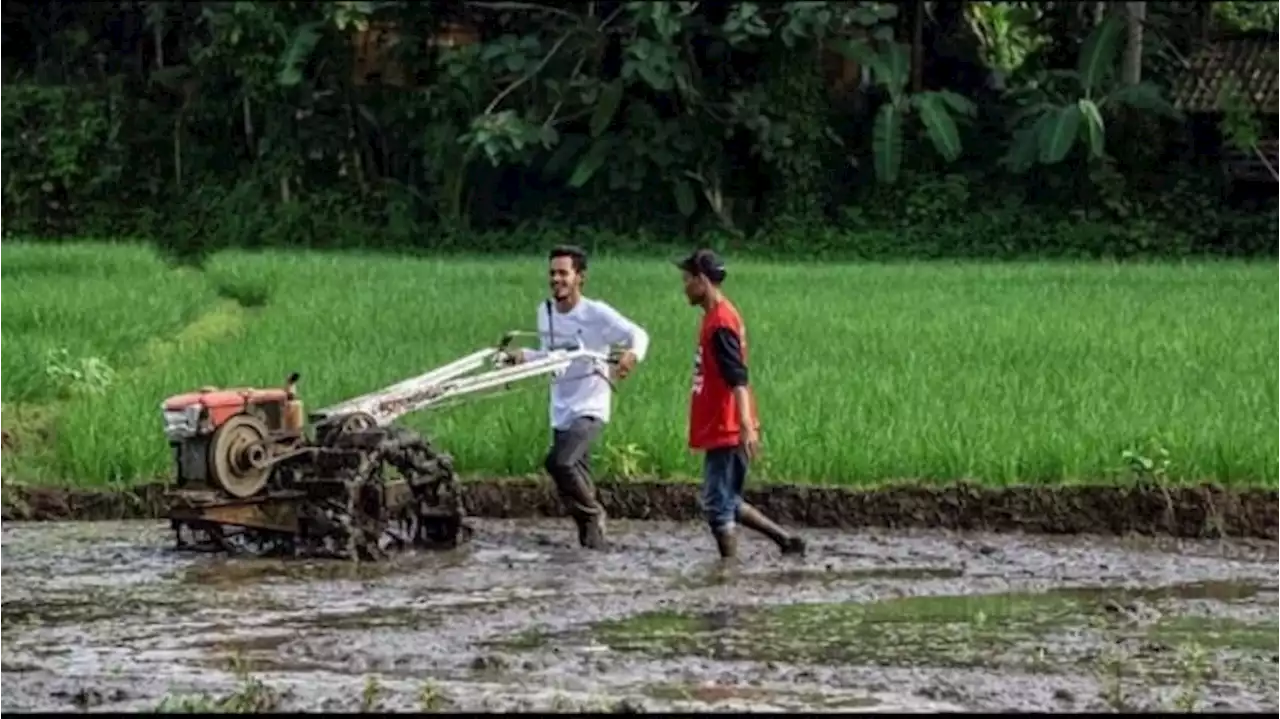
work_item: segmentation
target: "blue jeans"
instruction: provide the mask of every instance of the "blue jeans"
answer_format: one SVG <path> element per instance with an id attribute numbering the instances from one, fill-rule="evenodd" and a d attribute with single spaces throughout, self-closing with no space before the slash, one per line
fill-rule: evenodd
<path id="1" fill-rule="evenodd" d="M 706 451 L 704 457 L 703 480 L 701 491 L 701 501 L 704 515 L 713 532 L 720 532 L 732 527 L 736 521 L 742 501 L 742 493 L 748 469 L 748 459 L 739 447 L 725 447 Z"/>

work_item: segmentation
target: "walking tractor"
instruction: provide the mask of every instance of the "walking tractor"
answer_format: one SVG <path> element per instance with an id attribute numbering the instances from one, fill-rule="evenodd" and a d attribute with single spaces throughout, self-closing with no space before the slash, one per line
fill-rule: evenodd
<path id="1" fill-rule="evenodd" d="M 535 362 L 511 363 L 510 344 L 522 332 L 510 332 L 496 347 L 480 350 L 444 366 L 396 384 L 314 412 L 304 420 L 303 404 L 297 394 L 298 373 L 289 376 L 283 388 L 206 388 L 169 397 L 162 404 L 166 439 L 172 447 L 176 472 L 175 489 L 169 493 L 171 522 L 179 548 L 377 560 L 406 547 L 453 548 L 471 537 L 451 458 L 413 430 L 393 424 L 409 413 L 453 404 L 533 378 L 561 373 L 577 360 L 588 360 L 594 368 L 613 363 L 612 355 L 579 348 L 553 350 Z"/>

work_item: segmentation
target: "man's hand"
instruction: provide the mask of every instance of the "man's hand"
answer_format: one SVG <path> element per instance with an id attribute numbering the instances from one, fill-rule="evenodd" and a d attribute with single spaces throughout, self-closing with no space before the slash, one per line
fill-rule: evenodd
<path id="1" fill-rule="evenodd" d="M 759 437 L 757 429 L 749 423 L 743 423 L 740 435 L 740 443 L 749 460 L 753 460 L 759 455 Z"/>
<path id="2" fill-rule="evenodd" d="M 634 352 L 630 350 L 626 350 L 617 360 L 615 373 L 618 378 L 625 378 L 631 373 L 637 362 L 637 358 Z"/>
<path id="3" fill-rule="evenodd" d="M 524 351 L 518 348 L 513 350 L 503 350 L 499 356 L 499 364 L 503 366 L 511 366 L 518 365 L 524 362 Z"/>

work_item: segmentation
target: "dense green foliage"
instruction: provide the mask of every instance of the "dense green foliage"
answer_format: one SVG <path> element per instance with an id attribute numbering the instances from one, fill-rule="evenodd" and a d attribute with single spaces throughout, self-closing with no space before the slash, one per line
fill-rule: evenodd
<path id="1" fill-rule="evenodd" d="M 776 254 L 807 252 L 866 257 L 1106 256 L 1275 253 L 1275 187 L 1258 200 L 1229 203 L 1214 148 L 1217 126 L 1202 127 L 1168 107 L 1167 91 L 1205 22 L 1222 29 L 1275 28 L 1274 4 L 1147 2 L 1137 83 L 1126 79 L 1130 3 L 620 2 L 537 3 L 496 0 L 433 2 L 132 2 L 31 3 L 6 9 L 3 103 L 4 225 L 8 236 L 148 238 L 187 258 L 225 247 L 331 247 L 528 250 L 531 239 L 557 234 L 616 249 L 701 240 Z M 1257 135 L 1253 114 L 1241 107 L 1232 117 L 1227 140 L 1246 147 Z M 378 60 L 359 49 L 392 39 Z"/>
<path id="2" fill-rule="evenodd" d="M 1132 451 L 1170 479 L 1275 486 L 1277 469 L 1275 267 L 1233 262 L 1176 265 L 980 264 L 808 265 L 735 260 L 729 289 L 751 327 L 753 373 L 763 425 L 764 453 L 754 477 L 866 484 L 896 478 L 975 478 L 986 482 L 1121 481 L 1132 477 L 1125 452 Z M 506 330 L 531 328 L 545 285 L 543 258 L 402 259 L 301 252 L 219 253 L 203 272 L 165 266 L 146 248 L 14 245 L 5 248 L 3 300 L 7 309 L 3 363 L 6 432 L 20 452 L 5 451 L 5 478 L 97 484 L 162 476 L 172 461 L 159 427 L 159 403 L 165 396 L 209 384 L 277 386 L 290 371 L 301 371 L 303 399 L 314 409 L 412 376 L 495 342 Z M 596 455 L 599 470 L 616 475 L 693 475 L 697 462 L 683 443 L 696 313 L 683 299 L 678 273 L 666 262 L 600 257 L 592 267 L 589 289 L 647 326 L 652 338 L 650 356 L 615 396 L 615 418 Z M 545 383 L 534 381 L 504 395 L 403 420 L 437 438 L 467 474 L 537 473 L 547 440 Z"/>

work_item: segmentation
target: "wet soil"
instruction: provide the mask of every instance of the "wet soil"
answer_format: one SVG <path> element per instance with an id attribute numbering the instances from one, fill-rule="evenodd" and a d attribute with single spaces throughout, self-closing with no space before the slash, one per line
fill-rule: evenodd
<path id="1" fill-rule="evenodd" d="M 766 485 L 747 488 L 746 499 L 784 524 L 817 528 L 924 528 L 989 531 L 1022 531 L 1052 534 L 1161 534 L 1189 538 L 1248 537 L 1276 540 L 1280 526 L 1280 492 L 1274 489 L 1231 490 L 1216 486 L 1170 487 L 1153 484 L 1122 486 L 1025 486 L 993 489 L 966 482 L 942 486 L 906 483 L 864 490 L 837 487 Z M 4 487 L 3 520 L 140 519 L 164 517 L 167 511 L 164 485 L 153 484 L 120 491 L 94 491 L 8 486 Z M 696 485 L 686 483 L 625 481 L 600 483 L 600 497 L 611 517 L 642 520 L 694 521 L 700 516 Z M 547 481 L 539 479 L 484 479 L 465 482 L 465 504 L 470 515 L 494 518 L 564 517 L 563 507 Z"/>
<path id="2" fill-rule="evenodd" d="M 748 536 L 736 566 L 720 566 L 705 528 L 696 523 L 610 521 L 611 549 L 600 553 L 577 549 L 569 522 L 552 520 L 477 520 L 474 542 L 456 551 L 409 553 L 382 564 L 246 559 L 174 553 L 165 522 L 4 523 L 0 572 L 1 710 L 146 710 L 150 709 L 460 711 L 542 710 L 1079 711 L 1118 709 L 1277 711 L 1277 545 L 1273 541 L 1079 537 L 913 530 L 805 530 L 812 550 L 806 559 L 784 558 L 766 541 Z"/>

